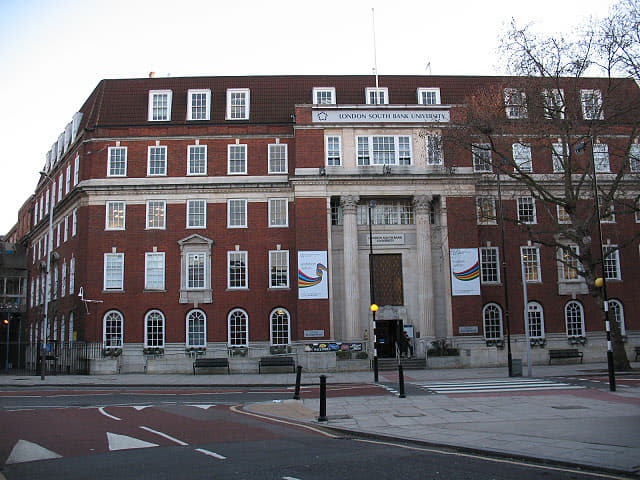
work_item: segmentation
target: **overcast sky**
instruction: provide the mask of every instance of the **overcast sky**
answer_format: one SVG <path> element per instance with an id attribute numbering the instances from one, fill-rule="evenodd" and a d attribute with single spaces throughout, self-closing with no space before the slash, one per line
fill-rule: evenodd
<path id="1" fill-rule="evenodd" d="M 533 22 L 544 32 L 568 31 L 593 15 L 604 16 L 613 2 L 609 0 L 465 1 L 438 2 L 395 0 L 286 1 L 152 0 L 0 0 L 0 190 L 3 201 L 0 210 L 0 235 L 5 234 L 17 221 L 18 210 L 34 190 L 47 152 L 101 78 L 145 78 L 151 70 L 158 76 L 309 74 L 370 74 L 374 63 L 371 7 L 375 8 L 378 72 L 382 74 L 491 75 L 502 74 L 496 51 L 499 36 L 513 17 L 521 24 Z"/>

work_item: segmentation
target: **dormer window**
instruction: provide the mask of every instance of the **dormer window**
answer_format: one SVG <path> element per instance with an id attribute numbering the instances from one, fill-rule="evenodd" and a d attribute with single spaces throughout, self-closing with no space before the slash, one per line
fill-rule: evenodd
<path id="1" fill-rule="evenodd" d="M 440 88 L 418 88 L 417 92 L 418 102 L 419 105 L 433 105 L 441 103 L 440 96 Z"/>
<path id="2" fill-rule="evenodd" d="M 381 105 L 389 103 L 388 93 L 388 89 L 385 87 L 381 88 L 365 88 L 366 103 L 370 105 Z"/>
<path id="3" fill-rule="evenodd" d="M 172 90 L 151 90 L 149 93 L 148 116 L 148 121 L 171 121 Z"/>
<path id="4" fill-rule="evenodd" d="M 227 105 L 226 120 L 249 120 L 250 100 L 250 89 L 227 89 Z"/>
<path id="5" fill-rule="evenodd" d="M 207 89 L 201 90 L 196 90 L 190 89 L 188 92 L 187 120 L 210 120 L 211 90 Z"/>
<path id="6" fill-rule="evenodd" d="M 316 105 L 327 105 L 336 104 L 336 93 L 334 87 L 313 87 L 313 98 L 312 102 Z"/>

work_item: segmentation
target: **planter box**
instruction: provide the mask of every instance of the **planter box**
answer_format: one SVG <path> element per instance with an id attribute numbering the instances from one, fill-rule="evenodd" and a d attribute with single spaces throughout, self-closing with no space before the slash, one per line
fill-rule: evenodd
<path id="1" fill-rule="evenodd" d="M 338 360 L 336 363 L 336 371 L 366 371 L 370 369 L 370 359 L 351 359 L 349 360 Z"/>
<path id="2" fill-rule="evenodd" d="M 440 356 L 442 357 L 435 356 L 427 357 L 427 367 L 435 369 L 442 368 L 463 368 L 463 364 L 461 356 Z"/>
<path id="3" fill-rule="evenodd" d="M 111 375 L 118 374 L 118 358 L 101 358 L 99 359 L 89 359 L 89 375 Z"/>

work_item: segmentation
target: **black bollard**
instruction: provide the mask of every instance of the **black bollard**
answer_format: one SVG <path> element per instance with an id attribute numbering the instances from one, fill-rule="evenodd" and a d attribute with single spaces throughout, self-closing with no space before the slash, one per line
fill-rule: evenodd
<path id="1" fill-rule="evenodd" d="M 398 365 L 399 383 L 399 398 L 406 398 L 405 391 L 403 368 L 401 364 Z"/>
<path id="2" fill-rule="evenodd" d="M 321 422 L 327 421 L 326 408 L 326 376 L 321 374 L 320 379 L 320 404 L 318 421 Z"/>
<path id="3" fill-rule="evenodd" d="M 377 383 L 379 382 L 379 375 L 378 358 L 377 353 L 375 353 L 373 359 L 374 378 L 374 382 Z"/>
<path id="4" fill-rule="evenodd" d="M 302 366 L 298 365 L 297 368 L 296 381 L 295 392 L 293 398 L 293 399 L 298 400 L 300 400 L 300 394 L 301 378 Z"/>

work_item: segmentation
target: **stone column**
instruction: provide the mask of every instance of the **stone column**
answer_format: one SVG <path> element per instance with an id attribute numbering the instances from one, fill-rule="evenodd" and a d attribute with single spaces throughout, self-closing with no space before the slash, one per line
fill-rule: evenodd
<path id="1" fill-rule="evenodd" d="M 343 230 L 344 262 L 345 308 L 346 340 L 354 340 L 360 337 L 359 307 L 360 303 L 359 293 L 358 268 L 358 248 L 357 225 L 357 218 L 356 213 L 359 196 L 344 196 L 340 198 L 343 211 Z"/>
<path id="2" fill-rule="evenodd" d="M 413 201 L 416 227 L 416 248 L 417 286 L 418 316 L 416 330 L 420 331 L 421 337 L 435 337 L 435 324 L 432 265 L 430 210 L 432 197 L 428 195 L 419 195 L 414 197 Z"/>

